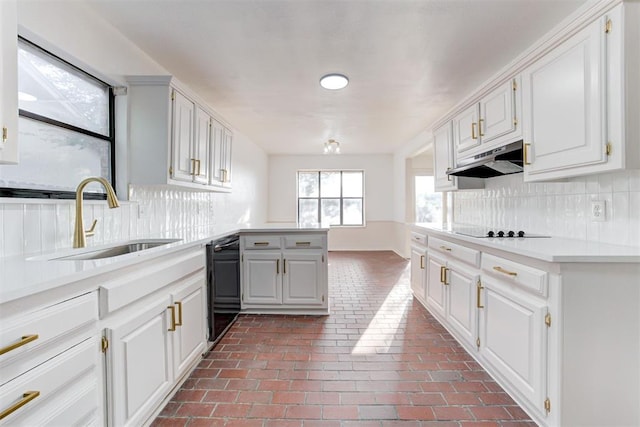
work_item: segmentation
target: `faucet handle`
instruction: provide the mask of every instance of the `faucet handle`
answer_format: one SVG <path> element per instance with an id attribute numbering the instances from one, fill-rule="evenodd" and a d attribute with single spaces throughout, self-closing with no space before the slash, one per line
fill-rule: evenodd
<path id="1" fill-rule="evenodd" d="M 98 220 L 96 219 L 94 219 L 92 225 L 89 229 L 85 231 L 85 236 L 88 237 L 93 236 L 95 233 L 95 228 Z"/>

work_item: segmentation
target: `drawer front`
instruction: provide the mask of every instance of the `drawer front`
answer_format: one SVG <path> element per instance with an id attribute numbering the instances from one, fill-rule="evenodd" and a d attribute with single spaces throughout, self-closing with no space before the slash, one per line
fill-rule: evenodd
<path id="1" fill-rule="evenodd" d="M 428 247 L 454 258 L 458 259 L 475 267 L 480 267 L 480 252 L 474 249 L 471 249 L 458 244 L 432 237 L 431 236 L 428 240 Z"/>
<path id="2" fill-rule="evenodd" d="M 427 236 L 423 234 L 415 232 L 411 232 L 411 242 L 419 244 L 425 246 L 427 245 Z"/>
<path id="3" fill-rule="evenodd" d="M 482 269 L 484 273 L 500 278 L 508 283 L 516 285 L 529 291 L 534 294 L 546 297 L 548 294 L 548 273 L 544 271 L 496 256 L 484 253 L 482 259 Z"/>
<path id="4" fill-rule="evenodd" d="M 323 240 L 322 236 L 316 235 L 288 235 L 284 237 L 285 244 L 285 248 L 290 249 L 307 249 L 311 248 L 318 249 L 323 249 Z"/>
<path id="5" fill-rule="evenodd" d="M 245 244 L 244 247 L 245 250 L 264 249 L 281 249 L 281 239 L 279 236 L 257 235 L 255 236 L 243 236 Z"/>
<path id="6" fill-rule="evenodd" d="M 79 341 L 70 341 L 75 334 L 76 338 L 80 332 L 91 333 L 88 326 L 95 324 L 98 318 L 98 300 L 96 291 L 45 308 L 3 320 L 3 326 L 0 331 L 0 346 L 5 352 L 0 357 L 0 371 L 3 382 L 12 378 L 32 368 L 47 359 L 63 351 Z"/>
<path id="7" fill-rule="evenodd" d="M 0 410 L 14 410 L 1 421 L 0 425 L 24 426 L 47 425 L 77 425 L 101 417 L 101 411 L 99 407 L 101 401 L 100 382 L 99 344 L 95 337 L 83 342 L 44 363 L 32 370 L 0 387 Z M 17 404 L 25 401 L 24 405 L 16 408 Z"/>

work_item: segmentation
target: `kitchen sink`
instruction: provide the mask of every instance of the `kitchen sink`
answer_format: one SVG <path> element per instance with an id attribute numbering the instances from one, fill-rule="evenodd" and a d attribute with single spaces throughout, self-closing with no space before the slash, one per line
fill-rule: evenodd
<path id="1" fill-rule="evenodd" d="M 51 260 L 69 260 L 73 261 L 78 260 L 91 260 L 109 258 L 118 256 L 142 251 L 164 245 L 180 241 L 182 239 L 145 239 L 143 240 L 135 240 L 109 247 L 104 247 L 97 249 L 60 257 L 56 258 L 51 258 Z"/>

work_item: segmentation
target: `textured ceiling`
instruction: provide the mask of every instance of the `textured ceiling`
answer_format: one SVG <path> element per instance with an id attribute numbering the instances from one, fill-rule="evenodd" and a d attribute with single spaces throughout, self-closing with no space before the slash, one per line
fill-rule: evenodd
<path id="1" fill-rule="evenodd" d="M 453 106 L 582 4 L 584 0 L 299 0 L 91 0 L 90 5 L 126 36 L 179 79 L 186 83 L 237 129 L 270 153 L 320 154 L 324 140 L 331 138 L 340 141 L 343 153 L 391 153 L 432 124 Z M 343 73 L 351 79 L 347 89 L 332 92 L 321 88 L 318 83 L 320 76 L 333 72 Z"/>

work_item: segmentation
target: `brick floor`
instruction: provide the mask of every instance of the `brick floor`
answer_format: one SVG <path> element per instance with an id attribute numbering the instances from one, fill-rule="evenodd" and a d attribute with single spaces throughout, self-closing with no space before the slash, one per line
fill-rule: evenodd
<path id="1" fill-rule="evenodd" d="M 536 426 L 515 403 L 478 365 L 422 306 L 412 298 L 409 285 L 409 266 L 407 261 L 391 252 L 331 252 L 329 258 L 329 273 L 331 314 L 327 316 L 274 316 L 242 315 L 218 344 L 206 357 L 153 423 L 153 426 L 349 427 L 500 426 Z"/>

